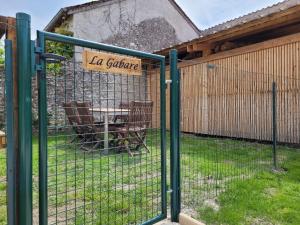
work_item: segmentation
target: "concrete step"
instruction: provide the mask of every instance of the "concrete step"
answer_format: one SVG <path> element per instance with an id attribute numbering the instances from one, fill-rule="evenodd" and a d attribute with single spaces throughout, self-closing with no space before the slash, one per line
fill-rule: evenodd
<path id="1" fill-rule="evenodd" d="M 173 223 L 169 220 L 168 219 L 163 221 L 162 221 L 154 225 L 179 225 L 179 223 Z"/>
<path id="2" fill-rule="evenodd" d="M 205 224 L 198 221 L 197 221 L 189 216 L 185 214 L 181 213 L 179 217 L 179 219 L 180 223 L 174 223 L 174 222 L 172 223 L 169 218 L 154 225 L 205 225 Z"/>

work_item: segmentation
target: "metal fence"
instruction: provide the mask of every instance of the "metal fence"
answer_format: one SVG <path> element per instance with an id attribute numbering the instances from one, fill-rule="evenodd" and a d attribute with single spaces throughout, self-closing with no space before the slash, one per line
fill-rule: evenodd
<path id="1" fill-rule="evenodd" d="M 201 83 L 198 90 L 186 90 L 184 86 L 195 78 L 181 73 L 181 133 L 180 139 L 181 193 L 182 211 L 196 218 L 201 219 L 200 211 L 207 207 L 218 211 L 220 207 L 218 196 L 234 185 L 238 185 L 237 181 L 245 181 L 256 176 L 261 173 L 270 171 L 275 168 L 278 159 L 278 170 L 286 158 L 284 144 L 288 144 L 299 148 L 300 141 L 298 133 L 300 125 L 298 121 L 300 109 L 298 105 L 300 98 L 300 91 L 298 79 L 238 70 L 230 70 L 219 65 L 208 65 L 206 71 L 199 75 L 197 82 Z M 203 132 L 185 132 L 188 128 L 197 130 L 198 125 Z M 278 140 L 281 144 L 276 146 Z M 194 123 L 201 120 L 201 123 Z"/>
<path id="2" fill-rule="evenodd" d="M 47 186 L 40 186 L 40 195 L 48 197 L 42 199 L 43 208 L 40 204 L 40 215 L 47 215 L 46 221 L 50 224 L 143 224 L 163 218 L 165 211 L 165 155 L 161 139 L 163 128 L 154 126 L 152 119 L 161 113 L 161 105 L 154 105 L 150 97 L 149 88 L 154 83 L 150 82 L 148 69 L 155 67 L 159 68 L 163 65 L 160 60 L 142 58 L 142 73 L 135 75 L 97 72 L 84 69 L 81 55 L 83 50 L 101 53 L 97 48 L 80 47 L 75 44 L 68 44 L 64 43 L 55 48 L 55 53 L 60 52 L 65 53 L 65 59 L 58 63 L 46 63 L 46 79 L 47 95 L 46 102 L 40 97 L 40 110 L 47 102 L 47 127 L 46 136 L 47 142 L 43 144 L 40 136 L 41 149 L 47 150 L 47 158 L 46 177 L 40 176 L 39 180 Z M 46 53 L 54 53 L 47 47 L 60 41 L 46 41 Z M 157 85 L 157 93 L 161 91 Z"/>

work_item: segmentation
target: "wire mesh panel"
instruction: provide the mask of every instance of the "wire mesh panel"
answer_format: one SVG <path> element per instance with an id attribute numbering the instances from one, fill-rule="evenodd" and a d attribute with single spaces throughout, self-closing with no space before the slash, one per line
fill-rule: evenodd
<path id="1" fill-rule="evenodd" d="M 227 202 L 220 203 L 219 195 L 233 187 L 240 185 L 240 181 L 247 180 L 264 171 L 269 171 L 273 168 L 272 151 L 272 76 L 237 70 L 232 70 L 216 65 L 203 64 L 202 66 L 196 65 L 182 69 L 181 82 L 181 170 L 182 210 L 199 219 L 207 210 L 218 211 L 221 205 Z M 191 89 L 196 85 L 198 89 Z"/>
<path id="2" fill-rule="evenodd" d="M 295 72 L 296 73 L 288 74 L 285 76 L 274 76 L 274 83 L 276 90 L 276 109 L 277 135 L 278 143 L 294 144 L 295 146 L 299 145 L 300 140 L 299 135 L 300 126 L 299 119 L 299 109 L 300 111 L 299 104 L 300 97 L 299 78 L 296 76 L 299 75 Z"/>
<path id="3" fill-rule="evenodd" d="M 0 224 L 7 224 L 7 211 L 6 213 L 7 207 L 7 199 L 6 197 L 7 191 L 6 164 L 7 166 L 6 159 L 7 159 L 6 154 L 6 120 L 5 99 L 5 73 L 3 65 L 0 65 Z"/>
<path id="4" fill-rule="evenodd" d="M 289 73 L 284 76 L 274 76 L 273 78 L 274 106 L 274 115 L 275 119 L 274 134 L 276 138 L 275 154 L 274 163 L 280 171 L 285 171 L 294 172 L 289 168 L 291 164 L 298 165 L 300 154 L 300 124 L 299 120 L 300 110 L 299 103 L 300 105 L 300 80 L 297 71 L 293 73 Z"/>
<path id="5" fill-rule="evenodd" d="M 86 69 L 83 64 L 83 52 L 88 51 L 94 54 L 105 54 L 109 52 L 50 41 L 46 41 L 46 53 L 55 53 L 66 58 L 60 62 L 48 61 L 46 65 L 47 93 L 47 151 L 47 202 L 48 224 L 141 224 L 163 218 L 164 194 L 164 154 L 161 141 L 161 126 L 157 119 L 161 113 L 161 105 L 154 103 L 154 95 L 150 93 L 159 76 L 152 78 L 149 69 L 160 68 L 161 61 L 142 58 L 142 65 L 140 74 L 133 74 L 109 73 Z M 156 93 L 160 93 L 160 86 L 155 86 Z M 117 55 L 121 57 L 132 57 L 128 55 Z"/>

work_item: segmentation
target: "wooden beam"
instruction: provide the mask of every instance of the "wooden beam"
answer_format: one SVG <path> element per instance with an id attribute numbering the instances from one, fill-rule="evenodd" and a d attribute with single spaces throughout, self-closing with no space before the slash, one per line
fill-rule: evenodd
<path id="1" fill-rule="evenodd" d="M 202 53 L 203 56 L 207 56 L 213 53 L 213 49 L 215 48 L 216 44 L 217 43 L 197 43 L 189 45 L 187 47 L 187 53 L 203 52 Z"/>
<path id="2" fill-rule="evenodd" d="M 213 52 L 211 48 L 206 48 L 208 49 L 203 49 L 202 54 L 203 57 L 206 57 L 212 54 Z"/>
<path id="3" fill-rule="evenodd" d="M 179 63 L 179 67 L 184 67 L 201 63 L 210 62 L 208 61 L 218 60 L 231 57 L 234 56 L 243 54 L 257 51 L 261 49 L 266 49 L 293 43 L 300 41 L 300 33 L 296 33 L 298 34 L 294 34 L 287 36 L 275 39 L 270 40 L 263 42 L 242 47 L 219 53 L 196 59 L 191 60 L 193 61 L 188 61 Z"/>
<path id="4" fill-rule="evenodd" d="M 217 42 L 224 41 L 228 41 L 264 31 L 269 29 L 273 29 L 294 23 L 300 21 L 300 5 L 288 9 L 277 13 L 275 13 L 265 17 L 248 22 L 247 23 L 238 25 L 228 29 L 217 32 L 201 38 L 196 39 L 192 41 L 180 44 L 176 46 L 172 47 L 173 48 L 181 49 L 185 47 L 187 51 L 187 45 L 191 45 L 210 42 L 212 43 Z M 158 54 L 165 55 L 169 53 L 170 48 L 157 52 Z"/>

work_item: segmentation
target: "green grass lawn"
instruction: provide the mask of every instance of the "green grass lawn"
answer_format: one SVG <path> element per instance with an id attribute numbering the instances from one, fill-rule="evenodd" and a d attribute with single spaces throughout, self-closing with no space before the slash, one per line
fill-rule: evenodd
<path id="1" fill-rule="evenodd" d="M 182 199 L 182 211 L 189 213 L 194 217 L 209 224 L 252 224 L 300 224 L 299 212 L 300 208 L 300 154 L 299 150 L 278 146 L 278 156 L 280 168 L 279 172 L 272 172 L 272 147 L 268 145 L 223 139 L 207 138 L 184 135 L 182 138 L 181 151 Z M 104 156 L 98 152 L 90 153 L 85 153 L 76 145 L 69 143 L 70 138 L 63 136 L 50 137 L 48 141 L 49 154 L 48 161 L 48 204 L 49 224 L 63 223 L 74 224 L 123 224 L 140 224 L 160 214 L 161 195 L 160 178 L 160 140 L 158 131 L 149 132 L 147 144 L 152 152 L 129 158 L 127 153 Z M 0 150 L 0 224 L 6 224 L 5 194 L 6 186 L 3 181 L 5 177 L 5 150 Z M 37 225 L 38 201 L 38 150 L 37 139 L 34 137 L 33 154 L 34 221 Z"/>
<path id="2" fill-rule="evenodd" d="M 151 152 L 138 155 L 134 157 L 130 157 L 127 152 L 104 156 L 98 151 L 87 153 L 80 149 L 78 144 L 69 143 L 71 138 L 63 135 L 48 138 L 48 216 L 49 224 L 92 224 L 131 224 L 135 223 L 140 224 L 160 215 L 161 211 L 161 164 L 159 134 L 154 131 L 148 133 L 149 137 L 148 144 L 150 148 Z M 34 224 L 38 224 L 38 147 L 37 138 L 33 139 L 33 192 Z M 5 199 L 5 185 L 2 181 L 0 192 L 1 203 L 0 212 L 0 224 L 6 224 Z M 1 177 L 5 177 L 5 150 L 1 150 Z"/>
<path id="3" fill-rule="evenodd" d="M 281 146 L 278 147 L 278 159 L 279 163 L 278 173 L 272 170 L 273 163 L 272 158 L 272 146 L 268 145 L 223 139 L 205 138 L 201 138 L 189 136 L 184 136 L 182 143 L 182 157 L 181 161 L 182 181 L 182 198 L 183 210 L 207 224 L 250 225 L 271 225 L 276 224 L 289 225 L 300 225 L 300 150 Z"/>

